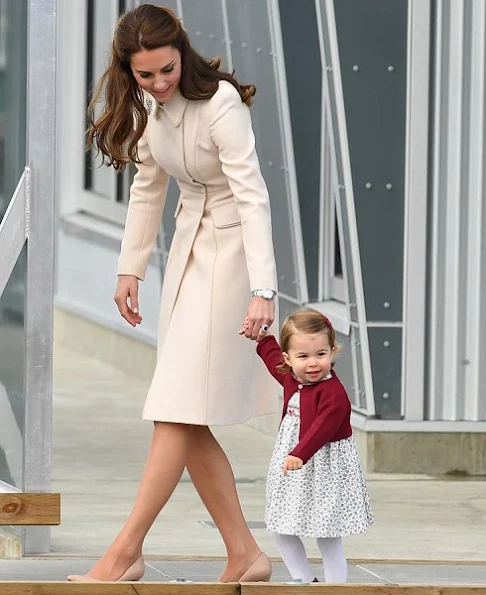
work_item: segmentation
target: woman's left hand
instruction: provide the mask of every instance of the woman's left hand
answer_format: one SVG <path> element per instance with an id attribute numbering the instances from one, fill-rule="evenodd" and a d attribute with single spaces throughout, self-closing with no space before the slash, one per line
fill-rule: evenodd
<path id="1" fill-rule="evenodd" d="M 261 330 L 264 324 L 270 326 L 273 322 L 275 318 L 275 304 L 274 300 L 266 300 L 260 297 L 251 297 L 246 316 L 239 334 L 256 341 L 260 341 L 265 337 L 266 331 Z"/>

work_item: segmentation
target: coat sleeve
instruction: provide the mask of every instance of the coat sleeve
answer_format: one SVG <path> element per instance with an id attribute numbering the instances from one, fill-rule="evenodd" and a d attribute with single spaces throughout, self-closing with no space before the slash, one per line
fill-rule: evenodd
<path id="1" fill-rule="evenodd" d="M 276 366 L 282 363 L 283 358 L 281 349 L 274 336 L 270 335 L 258 343 L 257 352 L 262 359 L 271 375 L 283 386 L 287 375 L 276 371 Z"/>
<path id="2" fill-rule="evenodd" d="M 121 247 L 121 252 L 118 265 L 118 275 L 133 275 L 143 280 L 146 273 L 149 258 L 156 241 L 159 230 L 168 187 L 169 177 L 167 173 L 159 167 L 151 154 L 146 137 L 147 130 L 138 143 L 138 155 L 141 163 L 137 164 L 137 171 L 130 189 L 130 196 L 124 234 Z"/>
<path id="3" fill-rule="evenodd" d="M 249 109 L 242 101 L 239 94 L 232 84 L 226 81 L 220 81 L 218 92 L 210 99 L 210 131 L 211 137 L 218 150 L 223 172 L 227 178 L 241 218 L 243 239 L 251 290 L 266 288 L 277 290 L 277 278 L 273 245 L 269 196 L 260 168 L 255 148 L 255 139 L 252 127 Z"/>
<path id="4" fill-rule="evenodd" d="M 340 390 L 340 387 L 334 387 L 332 391 L 323 390 L 320 396 L 316 418 L 304 435 L 299 441 L 297 445 L 289 454 L 293 456 L 301 458 L 305 464 L 314 454 L 330 441 L 342 424 L 346 417 L 349 417 L 351 409 L 349 400 L 344 390 Z"/>

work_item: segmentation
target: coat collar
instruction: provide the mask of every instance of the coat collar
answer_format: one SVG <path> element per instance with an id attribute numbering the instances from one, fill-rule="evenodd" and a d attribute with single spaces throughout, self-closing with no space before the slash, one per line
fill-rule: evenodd
<path id="1" fill-rule="evenodd" d="M 159 117 L 161 113 L 165 114 L 168 119 L 174 126 L 178 126 L 181 122 L 186 108 L 188 104 L 189 100 L 183 97 L 179 89 L 177 89 L 174 93 L 170 101 L 162 105 L 160 105 L 154 97 L 147 92 L 144 92 L 145 100 L 145 106 L 149 115 L 155 118 Z"/>

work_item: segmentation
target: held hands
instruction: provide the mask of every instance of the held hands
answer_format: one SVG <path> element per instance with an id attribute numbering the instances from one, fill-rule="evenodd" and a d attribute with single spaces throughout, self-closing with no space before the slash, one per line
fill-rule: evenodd
<path id="1" fill-rule="evenodd" d="M 251 297 L 246 316 L 239 334 L 258 342 L 265 337 L 265 332 L 262 331 L 261 327 L 265 324 L 269 326 L 273 323 L 275 316 L 275 305 L 274 300 L 269 300 L 259 297 Z"/>
<path id="2" fill-rule="evenodd" d="M 301 469 L 303 466 L 303 460 L 297 457 L 290 455 L 288 455 L 284 463 L 283 470 L 284 475 L 287 475 L 287 472 Z"/>
<path id="3" fill-rule="evenodd" d="M 118 308 L 121 315 L 128 323 L 134 327 L 142 322 L 142 318 L 139 314 L 138 293 L 138 285 L 139 281 L 136 276 L 128 275 L 119 275 L 114 300 Z"/>

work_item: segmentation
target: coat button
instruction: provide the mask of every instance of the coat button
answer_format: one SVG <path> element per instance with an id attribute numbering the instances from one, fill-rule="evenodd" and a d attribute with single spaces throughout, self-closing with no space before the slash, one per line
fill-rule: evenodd
<path id="1" fill-rule="evenodd" d="M 301 384 L 300 385 L 299 383 L 298 388 L 300 391 L 303 387 L 303 385 Z"/>

